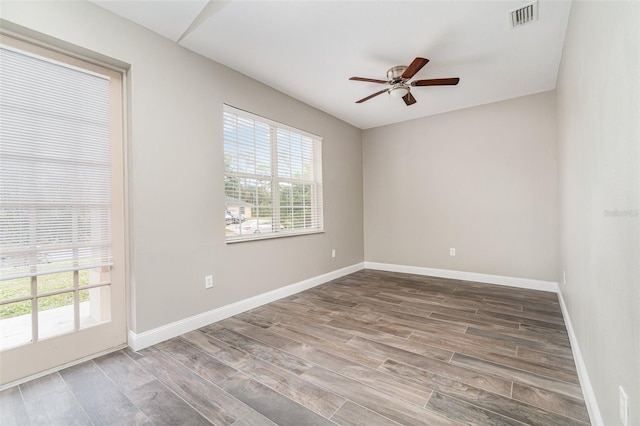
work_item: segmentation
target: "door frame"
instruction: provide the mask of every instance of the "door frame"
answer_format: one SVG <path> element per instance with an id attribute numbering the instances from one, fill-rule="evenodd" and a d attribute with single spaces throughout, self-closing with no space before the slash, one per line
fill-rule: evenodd
<path id="1" fill-rule="evenodd" d="M 0 391 L 10 387 L 127 346 L 130 317 L 130 264 L 129 215 L 127 121 L 127 68 L 120 63 L 115 66 L 102 60 L 102 56 L 78 47 L 70 50 L 68 44 L 62 41 L 56 42 L 45 36 L 47 41 L 43 42 L 4 28 L 0 32 L 0 41 L 5 45 L 111 77 L 110 89 L 111 109 L 111 177 L 112 199 L 112 249 L 114 266 L 110 268 L 111 281 L 110 290 L 111 318 L 108 322 L 5 350 L 0 352 Z M 81 343 L 82 353 L 71 354 Z M 56 47 L 55 44 L 65 45 L 64 49 Z M 97 55 L 101 60 L 92 59 Z"/>

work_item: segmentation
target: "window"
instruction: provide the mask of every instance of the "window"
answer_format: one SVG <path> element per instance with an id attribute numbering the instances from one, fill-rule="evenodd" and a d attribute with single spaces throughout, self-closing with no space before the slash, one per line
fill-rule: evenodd
<path id="1" fill-rule="evenodd" d="M 323 228 L 321 150 L 321 137 L 224 105 L 224 133 L 225 185 L 226 204 L 225 217 L 227 242 L 241 241 L 322 232 Z"/>

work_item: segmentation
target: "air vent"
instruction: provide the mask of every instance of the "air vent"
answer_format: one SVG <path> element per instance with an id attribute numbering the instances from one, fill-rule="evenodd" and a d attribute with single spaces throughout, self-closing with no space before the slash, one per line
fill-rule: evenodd
<path id="1" fill-rule="evenodd" d="M 517 9 L 510 11 L 510 20 L 512 28 L 516 28 L 525 24 L 537 21 L 538 17 L 538 3 L 539 2 L 535 1 Z"/>

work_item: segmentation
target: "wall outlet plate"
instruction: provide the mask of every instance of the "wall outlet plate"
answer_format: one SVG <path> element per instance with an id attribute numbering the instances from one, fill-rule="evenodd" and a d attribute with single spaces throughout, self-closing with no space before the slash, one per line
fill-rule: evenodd
<path id="1" fill-rule="evenodd" d="M 205 288 L 208 289 L 213 288 L 213 276 L 211 275 L 207 275 L 209 276 L 205 276 Z"/>
<path id="2" fill-rule="evenodd" d="M 454 248 L 450 248 L 450 256 L 456 256 L 456 249 Z"/>

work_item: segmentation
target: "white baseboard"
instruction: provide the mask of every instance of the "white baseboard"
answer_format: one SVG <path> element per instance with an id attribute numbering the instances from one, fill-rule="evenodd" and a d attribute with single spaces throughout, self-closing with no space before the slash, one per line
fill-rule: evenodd
<path id="1" fill-rule="evenodd" d="M 364 263 L 359 263 L 317 276 L 243 300 L 218 308 L 144 332 L 137 334 L 132 331 L 128 332 L 128 344 L 133 350 L 137 351 L 196 329 L 269 303 L 352 273 L 364 269 Z"/>
<path id="2" fill-rule="evenodd" d="M 557 293 L 558 289 L 558 282 L 537 280 L 522 278 L 485 274 L 451 270 L 412 266 L 371 262 L 366 261 L 364 265 L 366 269 L 372 269 L 379 270 L 437 277 L 477 282 L 507 286 L 527 289 L 538 290 Z"/>
<path id="3" fill-rule="evenodd" d="M 604 424 L 590 380 L 572 324 L 568 310 L 563 297 L 561 289 L 558 289 L 558 296 L 561 307 L 566 329 L 568 334 L 577 371 L 591 423 L 593 426 L 600 426 Z"/>

